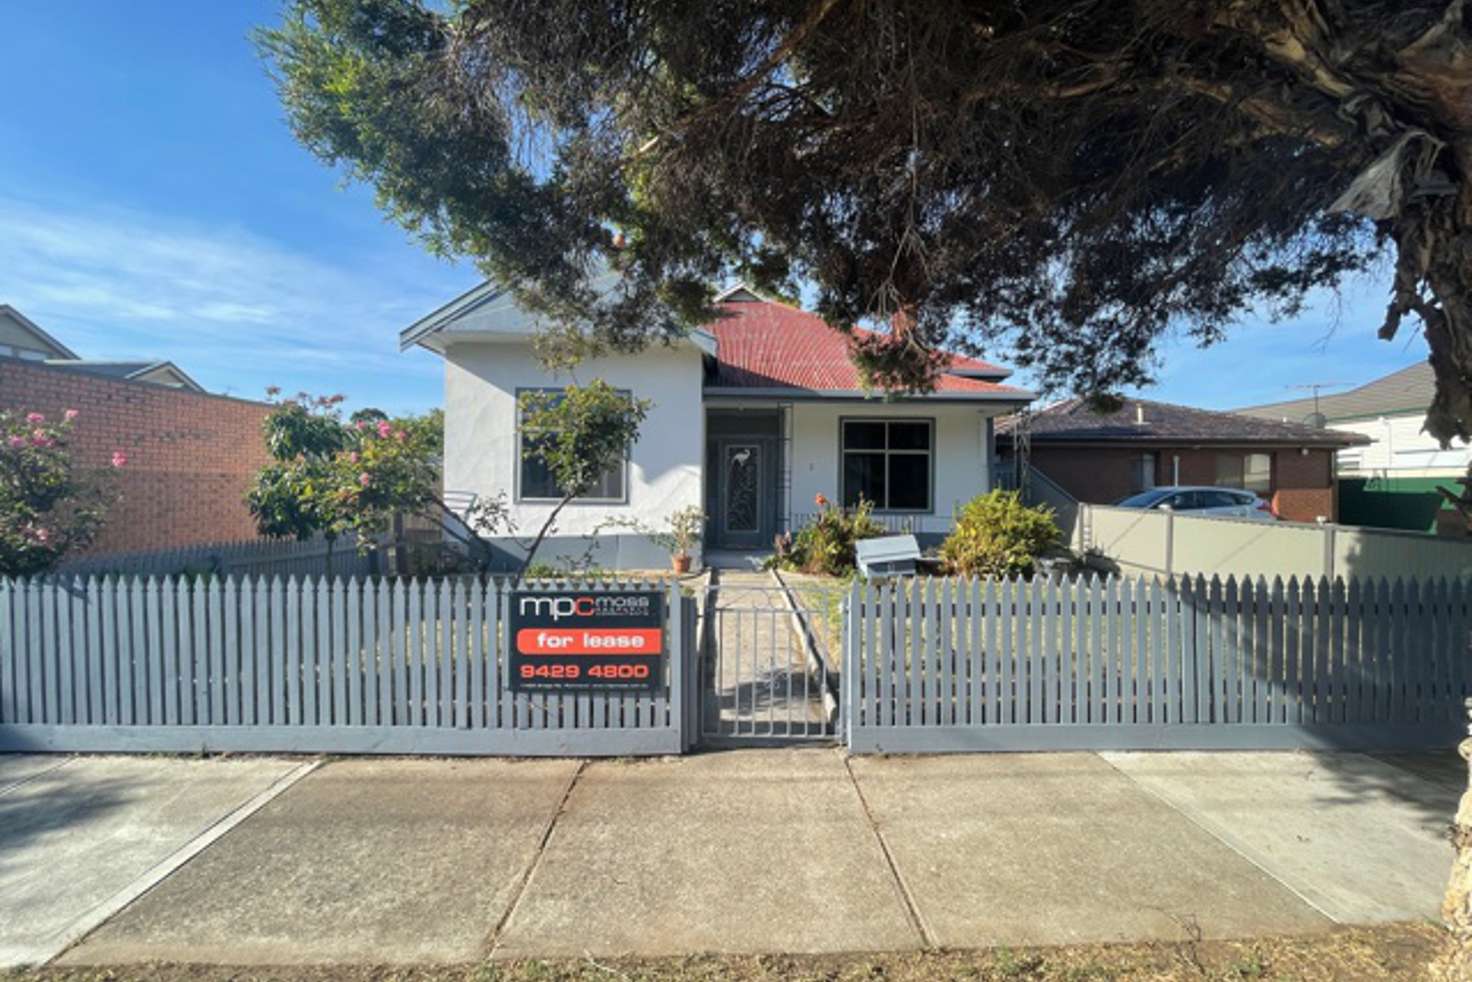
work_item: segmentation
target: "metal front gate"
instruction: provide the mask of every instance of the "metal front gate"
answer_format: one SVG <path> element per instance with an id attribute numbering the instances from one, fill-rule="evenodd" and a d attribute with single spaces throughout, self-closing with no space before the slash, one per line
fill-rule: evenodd
<path id="1" fill-rule="evenodd" d="M 821 613 L 790 604 L 782 590 L 774 587 L 724 585 L 707 589 L 702 609 L 699 667 L 700 740 L 707 745 L 834 740 L 837 715 L 837 671 L 832 658 L 840 649 Z"/>

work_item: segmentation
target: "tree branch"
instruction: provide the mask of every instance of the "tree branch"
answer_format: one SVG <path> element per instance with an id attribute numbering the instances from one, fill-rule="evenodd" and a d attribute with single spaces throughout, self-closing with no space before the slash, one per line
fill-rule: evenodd
<path id="1" fill-rule="evenodd" d="M 565 506 L 574 499 L 575 495 L 567 495 L 560 500 L 549 515 L 539 530 L 528 550 L 517 572 L 515 579 L 519 581 L 523 579 L 544 539 L 550 532 L 558 516 Z"/>
<path id="2" fill-rule="evenodd" d="M 720 97 L 675 121 L 663 134 L 656 134 L 637 149 L 633 159 L 637 160 L 653 149 L 664 137 L 744 100 L 773 71 L 785 62 L 841 0 L 817 0 L 804 18 L 760 65 Z"/>

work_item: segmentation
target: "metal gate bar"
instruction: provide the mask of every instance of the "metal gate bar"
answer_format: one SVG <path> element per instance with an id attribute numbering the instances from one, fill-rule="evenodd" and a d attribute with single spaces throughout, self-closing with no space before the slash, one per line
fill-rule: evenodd
<path id="1" fill-rule="evenodd" d="M 793 612 L 784 602 L 779 591 L 756 588 L 713 587 L 706 592 L 700 659 L 701 735 L 704 741 L 789 741 L 833 739 L 835 730 L 822 696 L 829 686 L 829 666 L 824 658 L 811 658 L 804 639 L 793 628 Z"/>

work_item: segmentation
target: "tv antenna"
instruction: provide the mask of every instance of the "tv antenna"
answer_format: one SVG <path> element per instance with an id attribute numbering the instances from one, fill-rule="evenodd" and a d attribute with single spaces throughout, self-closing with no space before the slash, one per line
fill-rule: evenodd
<path id="1" fill-rule="evenodd" d="M 1323 428 L 1327 421 L 1319 406 L 1320 391 L 1324 389 L 1341 387 L 1351 383 L 1333 381 L 1290 385 L 1286 388 L 1300 391 L 1311 390 L 1314 405 L 1313 412 L 1304 419 L 1307 424 L 1316 428 Z"/>

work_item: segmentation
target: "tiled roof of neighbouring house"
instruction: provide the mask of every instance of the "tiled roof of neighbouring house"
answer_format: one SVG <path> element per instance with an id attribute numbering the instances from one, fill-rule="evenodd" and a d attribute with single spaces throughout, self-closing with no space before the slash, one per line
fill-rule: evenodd
<path id="1" fill-rule="evenodd" d="M 847 338 L 814 314 L 777 302 L 743 298 L 727 300 L 719 305 L 724 315 L 704 326 L 717 339 L 717 356 L 706 388 L 807 390 L 816 393 L 862 392 L 861 378 L 851 359 Z M 937 396 L 1030 400 L 1030 392 L 997 382 L 1009 374 L 1006 369 L 975 359 L 956 355 L 937 384 Z"/>
<path id="2" fill-rule="evenodd" d="M 1421 362 L 1342 393 L 1319 395 L 1316 409 L 1329 421 L 1404 414 L 1424 415 L 1434 396 L 1435 383 L 1433 369 L 1429 363 Z M 1309 398 L 1241 408 L 1235 412 L 1267 419 L 1303 421 L 1315 411 L 1315 399 Z"/>
<path id="3" fill-rule="evenodd" d="M 1345 446 L 1369 443 L 1368 438 L 1358 434 L 1158 402 L 1129 398 L 1116 413 L 1099 413 L 1090 408 L 1084 400 L 1075 398 L 1056 403 L 1031 415 L 1029 430 L 1033 442 L 1151 443 L 1188 443 Z M 1020 417 L 1010 416 L 998 422 L 998 436 L 1009 437 L 1018 424 Z"/>

